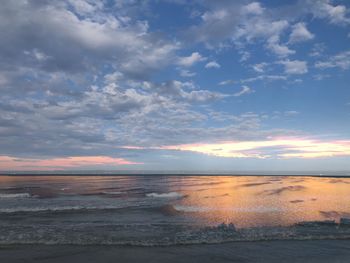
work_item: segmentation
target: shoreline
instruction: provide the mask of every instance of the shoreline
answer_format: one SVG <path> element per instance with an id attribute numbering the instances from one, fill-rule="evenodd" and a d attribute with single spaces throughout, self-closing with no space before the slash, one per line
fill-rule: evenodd
<path id="1" fill-rule="evenodd" d="M 145 262 L 250 262 L 348 262 L 350 257 L 350 240 L 309 240 L 305 241 L 295 240 L 287 240 L 283 241 L 266 241 L 244 242 L 235 242 L 220 244 L 182 245 L 163 247 L 147 247 L 92 245 L 85 246 L 75 245 L 0 245 L 0 262 L 12 263 L 23 262 L 45 262 L 49 263 L 64 262 L 84 263 L 93 262 L 124 262 L 128 263 Z"/>

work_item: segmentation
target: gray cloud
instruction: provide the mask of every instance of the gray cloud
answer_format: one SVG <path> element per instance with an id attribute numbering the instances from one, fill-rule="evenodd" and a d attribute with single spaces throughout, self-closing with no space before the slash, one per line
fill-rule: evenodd
<path id="1" fill-rule="evenodd" d="M 97 70 L 100 65 L 107 62 L 119 66 L 122 71 L 136 77 L 145 77 L 154 70 L 162 67 L 169 62 L 177 48 L 177 44 L 168 42 L 154 34 L 149 33 L 147 22 L 134 20 L 128 17 L 103 13 L 103 8 L 88 7 L 88 3 L 84 2 L 87 6 L 78 6 L 81 12 L 88 12 L 89 16 L 80 16 L 69 9 L 69 5 L 63 1 L 5 1 L 0 11 L 0 54 L 2 58 L 0 65 L 2 69 L 16 69 L 25 67 L 36 68 L 46 71 L 53 72 L 61 71 L 72 73 L 88 70 Z"/>
<path id="2" fill-rule="evenodd" d="M 336 25 L 348 25 L 350 22 L 349 11 L 347 7 L 343 5 L 338 5 L 330 0 L 301 0 L 292 4 L 274 7 L 268 7 L 258 2 L 236 1 L 201 1 L 204 10 L 200 16 L 200 22 L 196 25 L 192 26 L 185 34 L 190 41 L 200 42 L 204 43 L 211 48 L 219 48 L 223 46 L 234 46 L 243 54 L 242 61 L 245 61 L 249 56 L 249 52 L 245 51 L 246 46 L 252 43 L 260 43 L 268 50 L 278 56 L 285 57 L 297 53 L 288 45 L 295 43 L 313 39 L 314 35 L 308 31 L 304 23 L 298 22 L 302 19 L 310 15 L 317 19 L 322 19 Z M 290 34 L 289 41 L 282 42 L 286 34 Z"/>
<path id="3" fill-rule="evenodd" d="M 272 11 L 265 8 L 258 2 L 254 2 L 247 4 L 243 4 L 244 2 L 237 1 L 230 2 L 225 5 L 218 4 L 213 6 L 201 16 L 201 23 L 191 28 L 188 33 L 189 38 L 198 41 L 207 43 L 209 45 L 217 45 L 225 41 L 235 45 L 240 49 L 254 40 L 262 40 L 267 49 L 279 56 L 287 56 L 296 52 L 289 49 L 286 44 L 281 44 L 280 37 L 289 28 L 289 23 L 286 19 L 281 19 L 273 15 Z"/>
<path id="4" fill-rule="evenodd" d="M 318 61 L 315 63 L 315 67 L 318 68 L 323 69 L 332 68 L 336 68 L 336 67 L 346 70 L 350 68 L 350 51 L 348 50 L 337 54 L 333 56 L 330 56 L 327 60 L 323 61 Z"/>

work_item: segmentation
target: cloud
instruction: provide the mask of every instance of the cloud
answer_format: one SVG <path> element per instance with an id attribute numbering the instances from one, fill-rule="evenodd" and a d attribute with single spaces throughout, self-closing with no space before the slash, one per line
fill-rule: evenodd
<path id="1" fill-rule="evenodd" d="M 252 66 L 255 71 L 259 73 L 263 73 L 264 72 L 266 67 L 268 64 L 264 62 L 260 63 L 259 63 Z"/>
<path id="2" fill-rule="evenodd" d="M 188 41 L 203 42 L 211 49 L 215 48 L 235 46 L 239 50 L 239 53 L 248 52 L 243 56 L 241 61 L 245 61 L 250 53 L 247 47 L 254 43 L 262 44 L 268 50 L 278 56 L 285 57 L 295 54 L 297 52 L 290 48 L 288 44 L 293 44 L 311 40 L 315 37 L 307 28 L 305 22 L 298 22 L 310 14 L 317 18 L 328 20 L 329 23 L 339 25 L 345 25 L 349 24 L 348 9 L 345 5 L 335 5 L 331 0 L 312 0 L 302 1 L 301 0 L 292 4 L 275 7 L 265 6 L 258 2 L 254 2 L 248 3 L 244 1 L 220 2 L 211 3 L 207 1 L 200 2 L 204 11 L 198 24 L 190 27 L 186 34 Z M 285 35 L 291 28 L 291 32 L 288 42 L 284 43 Z"/>
<path id="3" fill-rule="evenodd" d="M 272 35 L 267 41 L 267 47 L 277 55 L 281 57 L 285 57 L 290 55 L 295 54 L 295 51 L 290 49 L 289 48 L 288 46 L 280 44 L 280 37 L 277 35 Z"/>
<path id="4" fill-rule="evenodd" d="M 317 74 L 313 76 L 313 80 L 314 79 L 318 81 L 320 81 L 324 79 L 329 78 L 332 76 L 328 74 Z"/>
<path id="5" fill-rule="evenodd" d="M 286 116 L 295 116 L 299 114 L 299 112 L 297 111 L 292 110 L 290 111 L 285 111 L 284 114 Z"/>
<path id="6" fill-rule="evenodd" d="M 287 80 L 287 77 L 283 75 L 260 75 L 256 77 L 253 77 L 245 79 L 241 79 L 240 82 L 242 83 L 246 83 L 258 81 L 274 81 L 283 80 Z"/>
<path id="7" fill-rule="evenodd" d="M 284 65 L 284 69 L 286 74 L 304 74 L 308 72 L 307 62 L 306 61 L 294 60 L 283 60 L 285 61 L 281 61 L 278 63 Z"/>
<path id="8" fill-rule="evenodd" d="M 310 40 L 314 38 L 314 35 L 307 30 L 305 23 L 299 22 L 292 27 L 292 31 L 289 38 L 289 43 L 297 43 L 306 41 Z"/>
<path id="9" fill-rule="evenodd" d="M 73 73 L 89 71 L 105 63 L 109 63 L 119 67 L 122 72 L 140 78 L 144 78 L 149 75 L 155 70 L 159 69 L 172 62 L 175 52 L 178 48 L 178 43 L 166 41 L 158 36 L 149 32 L 147 21 L 134 20 L 116 12 L 113 16 L 108 13 L 102 3 L 93 4 L 84 0 L 80 1 L 59 2 L 39 1 L 20 1 L 3 3 L 0 13 L 0 55 L 2 59 L 0 63 L 0 69 L 4 70 L 8 69 L 12 71 L 22 69 L 32 70 L 36 69 L 47 72 L 60 72 Z"/>
<path id="10" fill-rule="evenodd" d="M 210 68 L 220 68 L 221 67 L 220 64 L 219 64 L 215 61 L 212 61 L 208 62 L 205 66 L 205 68 L 209 69 Z"/>
<path id="11" fill-rule="evenodd" d="M 233 95 L 233 96 L 237 97 L 247 94 L 253 93 L 255 91 L 250 88 L 251 87 L 246 86 L 242 86 L 242 89 L 238 92 Z"/>
<path id="12" fill-rule="evenodd" d="M 308 9 L 315 17 L 324 19 L 328 19 L 330 23 L 334 24 L 338 24 L 342 25 L 350 23 L 350 18 L 346 16 L 348 13 L 348 9 L 343 5 L 333 5 L 331 0 L 318 0 L 314 1 L 312 0 L 308 0 L 304 2 L 307 5 Z"/>
<path id="13" fill-rule="evenodd" d="M 104 6 L 102 4 L 97 1 L 95 2 L 91 1 L 79 0 L 68 0 L 68 2 L 74 9 L 78 14 L 82 15 L 86 15 L 90 14 L 94 12 L 98 9 L 100 9 Z"/>
<path id="14" fill-rule="evenodd" d="M 236 81 L 232 80 L 225 80 L 220 82 L 219 81 L 219 85 L 228 85 L 236 83 Z"/>
<path id="15" fill-rule="evenodd" d="M 312 48 L 312 49 L 309 55 L 312 57 L 319 57 L 323 55 L 326 49 L 326 45 L 323 43 L 316 43 Z"/>
<path id="16" fill-rule="evenodd" d="M 265 8 L 263 8 L 259 2 L 253 2 L 251 3 L 246 5 L 242 8 L 242 12 L 246 14 L 249 14 L 260 15 L 264 12 Z"/>
<path id="17" fill-rule="evenodd" d="M 239 53 L 241 56 L 240 60 L 238 61 L 243 62 L 244 62 L 248 60 L 251 56 L 250 52 L 246 51 L 241 51 L 240 49 Z"/>
<path id="18" fill-rule="evenodd" d="M 151 86 L 156 93 L 157 93 L 157 97 L 167 97 L 175 100 L 196 102 L 195 101 L 203 102 L 207 102 L 215 100 L 222 99 L 229 95 L 217 92 L 213 92 L 208 90 L 198 90 L 195 85 L 191 82 L 171 81 L 167 81 L 169 82 L 164 82 L 159 85 L 151 84 Z"/>
<path id="19" fill-rule="evenodd" d="M 350 156 L 350 141 L 320 141 L 304 139 L 290 138 L 286 138 L 284 139 L 273 139 L 261 141 L 228 141 L 216 143 L 201 143 L 178 145 L 163 146 L 159 148 L 161 149 L 184 151 L 190 151 L 213 156 L 231 158 L 301 158 L 317 158 L 343 156 Z"/>
<path id="20" fill-rule="evenodd" d="M 195 124 L 205 122 L 207 116 L 199 111 L 196 107 L 200 105 L 213 103 L 228 97 L 227 94 L 202 89 L 192 82 L 170 81 L 158 83 L 147 81 L 131 81 L 119 72 L 112 72 L 103 75 L 96 85 L 92 85 L 72 94 L 68 93 L 56 94 L 54 89 L 48 89 L 49 93 L 39 91 L 40 97 L 33 96 L 19 97 L 6 95 L 7 99 L 0 102 L 0 149 L 0 155 L 41 157 L 58 156 L 83 156 L 92 154 L 99 155 L 117 155 L 122 152 L 116 147 L 121 145 L 150 144 L 161 141 L 188 141 L 192 135 L 197 137 L 201 129 L 196 129 Z M 59 87 L 60 93 L 64 85 Z M 25 94 L 28 94 L 28 90 L 24 90 Z M 172 134 L 171 139 L 168 134 Z M 37 90 L 34 94 L 38 94 Z"/>
<path id="21" fill-rule="evenodd" d="M 190 56 L 186 57 L 179 57 L 178 60 L 177 64 L 184 67 L 190 67 L 195 64 L 199 62 L 204 61 L 207 59 L 201 55 L 197 52 L 193 52 Z"/>
<path id="22" fill-rule="evenodd" d="M 180 76 L 185 77 L 192 77 L 196 75 L 196 73 L 194 72 L 192 72 L 188 70 L 182 70 L 184 69 L 180 70 Z"/>
<path id="23" fill-rule="evenodd" d="M 345 70 L 349 69 L 350 65 L 350 51 L 345 51 L 340 53 L 339 53 L 336 55 L 329 57 L 328 60 L 324 61 L 318 61 L 315 63 L 315 67 L 317 68 L 324 69 L 331 68 L 335 68 L 337 67 L 342 69 Z"/>
<path id="24" fill-rule="evenodd" d="M 287 56 L 296 52 L 291 50 L 285 45 L 281 44 L 280 40 L 281 36 L 289 27 L 288 20 L 275 18 L 259 3 L 255 2 L 245 5 L 238 1 L 235 1 L 225 5 L 217 4 L 213 4 L 209 10 L 202 15 L 202 21 L 199 25 L 191 27 L 187 33 L 188 38 L 198 42 L 204 42 L 210 45 L 215 45 L 227 41 L 231 44 L 235 44 L 236 46 L 241 48 L 255 41 L 261 40 L 265 42 L 265 47 L 278 56 Z M 245 61 L 248 57 L 249 52 L 245 51 L 240 51 L 243 54 L 242 61 Z"/>

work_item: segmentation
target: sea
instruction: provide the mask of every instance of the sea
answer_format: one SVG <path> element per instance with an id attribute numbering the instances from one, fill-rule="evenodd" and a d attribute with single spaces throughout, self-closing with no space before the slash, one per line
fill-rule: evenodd
<path id="1" fill-rule="evenodd" d="M 0 175 L 0 245 L 23 244 L 50 244 L 159 246 L 266 240 L 346 239 L 350 238 L 350 178 L 344 177 L 321 176 L 235 175 L 158 175 L 63 175 Z"/>

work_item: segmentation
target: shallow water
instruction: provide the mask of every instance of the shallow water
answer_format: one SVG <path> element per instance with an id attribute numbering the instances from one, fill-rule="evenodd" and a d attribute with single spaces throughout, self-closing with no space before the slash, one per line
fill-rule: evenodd
<path id="1" fill-rule="evenodd" d="M 349 238 L 350 228 L 332 224 L 303 227 L 294 225 L 302 221 L 331 220 L 338 222 L 341 218 L 350 218 L 350 178 L 330 178 L 290 176 L 160 176 L 132 176 L 0 176 L 0 243 L 31 243 L 120 244 L 150 245 L 203 242 L 208 243 L 238 240 L 277 239 L 294 238 Z M 230 223 L 234 224 L 235 228 L 229 227 Z"/>

